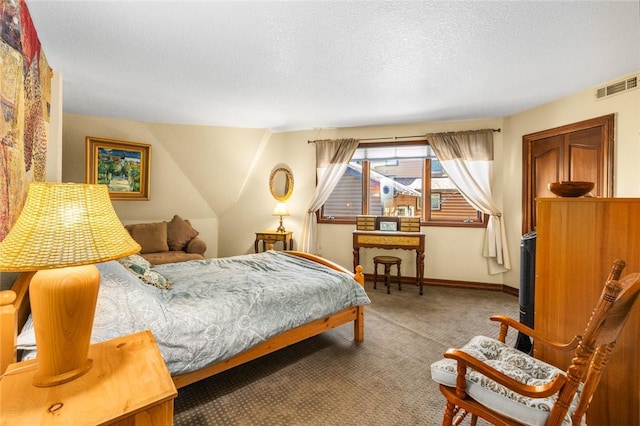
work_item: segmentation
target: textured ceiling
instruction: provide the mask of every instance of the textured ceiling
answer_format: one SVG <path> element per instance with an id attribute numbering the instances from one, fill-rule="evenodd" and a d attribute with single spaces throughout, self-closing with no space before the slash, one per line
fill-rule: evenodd
<path id="1" fill-rule="evenodd" d="M 211 1 L 56 1 L 26 0 L 50 66 L 62 73 L 65 112 L 156 122 L 266 128 L 272 131 L 503 117 L 640 70 L 640 1 L 585 1 L 468 1 L 290 1 L 231 2 Z"/>

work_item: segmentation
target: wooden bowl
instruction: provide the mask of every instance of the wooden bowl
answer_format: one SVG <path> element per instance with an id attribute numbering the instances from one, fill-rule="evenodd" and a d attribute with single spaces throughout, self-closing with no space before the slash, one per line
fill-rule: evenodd
<path id="1" fill-rule="evenodd" d="M 594 182 L 574 181 L 565 181 L 561 182 L 554 182 L 548 184 L 548 189 L 553 193 L 558 196 L 563 197 L 579 197 L 583 196 L 587 194 L 592 190 L 594 186 Z"/>

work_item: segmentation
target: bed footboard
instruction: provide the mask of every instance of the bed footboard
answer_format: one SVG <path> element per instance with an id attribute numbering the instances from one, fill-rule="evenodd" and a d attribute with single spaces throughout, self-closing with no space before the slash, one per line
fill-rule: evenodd
<path id="1" fill-rule="evenodd" d="M 286 253 L 294 255 L 308 259 L 324 265 L 336 270 L 342 272 L 349 274 L 364 288 L 364 276 L 363 269 L 361 265 L 357 265 L 355 269 L 355 273 L 350 271 L 344 267 L 338 264 L 323 258 L 319 256 L 308 253 L 297 251 L 290 250 L 292 251 L 286 251 Z"/>
<path id="2" fill-rule="evenodd" d="M 255 346 L 244 352 L 225 360 L 196 371 L 172 377 L 176 388 L 180 388 L 253 360 L 288 346 L 317 335 L 354 320 L 354 340 L 361 342 L 364 338 L 364 306 L 354 306 L 331 315 L 282 333 Z"/>
<path id="3" fill-rule="evenodd" d="M 364 339 L 364 306 L 354 306 L 325 317 L 282 333 L 257 345 L 242 353 L 194 372 L 172 376 L 176 388 L 180 388 L 222 372 L 291 345 L 352 321 L 354 325 L 354 340 L 361 343 Z M 286 251 L 288 253 L 320 263 L 331 268 L 351 275 L 364 288 L 364 276 L 362 266 L 358 265 L 354 273 L 335 263 L 315 255 L 297 251 Z"/>

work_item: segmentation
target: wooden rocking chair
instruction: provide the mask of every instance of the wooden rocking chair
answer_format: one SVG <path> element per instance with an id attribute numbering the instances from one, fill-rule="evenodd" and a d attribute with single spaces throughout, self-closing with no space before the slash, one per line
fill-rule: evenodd
<path id="1" fill-rule="evenodd" d="M 599 299 L 585 330 L 583 337 L 577 335 L 570 343 L 562 344 L 550 341 L 532 329 L 510 318 L 495 315 L 489 319 L 501 323 L 498 340 L 477 336 L 460 349 L 448 349 L 444 355 L 444 359 L 431 365 L 431 374 L 447 401 L 442 425 L 459 425 L 467 414 L 471 412 L 471 425 L 475 426 L 478 416 L 496 425 L 584 425 L 584 417 L 604 369 L 612 353 L 618 336 L 640 293 L 640 273 L 629 274 L 620 280 L 621 272 L 625 265 L 624 261 L 616 260 Z M 575 356 L 567 370 L 563 371 L 506 345 L 505 340 L 509 326 L 535 339 L 536 344 L 549 345 L 560 350 L 575 350 Z"/>

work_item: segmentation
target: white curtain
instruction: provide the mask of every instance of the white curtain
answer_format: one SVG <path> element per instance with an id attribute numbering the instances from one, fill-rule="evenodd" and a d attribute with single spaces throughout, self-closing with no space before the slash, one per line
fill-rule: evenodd
<path id="1" fill-rule="evenodd" d="M 483 256 L 487 258 L 489 273 L 494 274 L 502 273 L 511 269 L 503 216 L 494 204 L 490 182 L 493 159 L 493 129 L 477 131 L 433 134 L 427 135 L 427 139 L 450 179 L 469 203 L 478 210 L 489 216 L 484 242 Z"/>
<path id="2" fill-rule="evenodd" d="M 316 213 L 326 201 L 333 191 L 345 172 L 349 162 L 353 156 L 358 146 L 359 140 L 355 139 L 341 139 L 339 140 L 326 140 L 316 141 L 317 185 L 305 217 L 299 246 L 301 251 L 314 254 L 317 253 L 317 222 Z"/>

